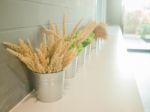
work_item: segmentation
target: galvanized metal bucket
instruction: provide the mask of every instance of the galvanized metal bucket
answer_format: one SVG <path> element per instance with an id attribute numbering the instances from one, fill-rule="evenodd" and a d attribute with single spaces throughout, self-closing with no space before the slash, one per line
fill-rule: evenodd
<path id="1" fill-rule="evenodd" d="M 64 71 L 63 71 L 56 73 L 42 74 L 34 73 L 35 89 L 36 95 L 38 100 L 42 101 L 43 102 L 53 102 L 59 100 L 61 97 L 62 99 L 63 94 L 64 84 Z"/>
<path id="2" fill-rule="evenodd" d="M 67 68 L 65 71 L 65 79 L 69 79 L 75 77 L 75 76 L 77 69 L 77 63 L 78 57 L 76 57 Z"/>

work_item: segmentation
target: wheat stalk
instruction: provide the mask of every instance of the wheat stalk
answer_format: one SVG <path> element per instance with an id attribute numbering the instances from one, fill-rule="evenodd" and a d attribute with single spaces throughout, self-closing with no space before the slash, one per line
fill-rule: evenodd
<path id="1" fill-rule="evenodd" d="M 106 28 L 107 30 L 106 25 L 107 24 L 101 23 L 99 24 L 98 24 L 94 30 L 95 35 L 95 39 L 99 39 L 99 38 L 103 39 L 107 39 L 108 34 Z"/>
<path id="2" fill-rule="evenodd" d="M 78 38 L 74 41 L 76 41 L 76 44 L 80 44 L 81 43 L 86 39 L 89 34 L 90 33 L 94 31 L 92 30 L 94 30 L 96 26 L 96 22 L 91 22 L 87 24 L 84 28 L 80 30 L 78 34 Z"/>
<path id="3" fill-rule="evenodd" d="M 71 50 L 70 50 L 67 52 L 66 53 L 63 59 L 63 67 L 64 69 L 67 65 L 71 64 L 70 63 L 74 58 L 77 54 L 77 49 L 75 48 Z"/>
<path id="4" fill-rule="evenodd" d="M 19 46 L 15 44 L 8 42 L 3 42 L 4 45 L 9 48 L 17 52 L 20 52 L 21 50 Z"/>
<path id="5" fill-rule="evenodd" d="M 71 48 L 72 42 L 75 42 L 76 46 L 77 45 L 81 43 L 85 40 L 87 35 L 93 31 L 96 25 L 95 26 L 96 23 L 95 22 L 91 22 L 84 27 L 83 29 L 79 30 L 79 35 L 78 33 L 77 38 L 73 38 L 74 34 L 78 31 L 79 23 L 80 25 L 81 20 L 74 26 L 72 31 L 71 33 L 67 35 L 66 30 L 66 25 L 65 16 L 63 17 L 62 34 L 60 33 L 61 31 L 60 32 L 56 23 L 55 28 L 54 25 L 51 20 L 50 23 L 49 29 L 43 26 L 42 26 L 41 30 L 42 36 L 39 46 L 39 48 L 34 49 L 29 39 L 27 42 L 21 39 L 19 39 L 19 44 L 14 44 L 6 42 L 4 42 L 4 45 L 7 47 L 6 50 L 13 55 L 19 58 L 30 70 L 34 72 L 43 74 L 44 73 L 52 73 L 61 71 L 69 64 L 70 64 L 77 54 L 77 47 Z M 66 35 L 68 37 L 69 35 L 70 39 L 66 40 Z"/>

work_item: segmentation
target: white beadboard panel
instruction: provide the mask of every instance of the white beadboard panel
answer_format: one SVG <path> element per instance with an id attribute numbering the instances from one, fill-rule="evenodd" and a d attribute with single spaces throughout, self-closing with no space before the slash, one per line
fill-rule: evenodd
<path id="1" fill-rule="evenodd" d="M 66 6 L 70 8 L 76 8 L 81 6 L 82 4 L 82 2 L 88 1 L 86 0 L 66 0 Z M 82 8 L 82 10 L 83 10 L 83 9 Z"/>
<path id="2" fill-rule="evenodd" d="M 81 1 L 77 0 L 79 2 L 77 6 L 76 4 L 76 7 L 69 8 L 68 12 L 70 17 L 72 20 L 70 21 L 76 21 L 79 19 L 77 18 L 82 18 L 84 23 L 85 22 L 92 20 L 95 20 L 96 16 L 96 0 L 88 0 L 84 1 L 86 0 Z M 71 1 L 67 0 L 68 4 L 70 4 L 72 0 Z"/>
<path id="3" fill-rule="evenodd" d="M 88 5 L 90 5 L 95 4 L 96 6 L 96 0 L 66 0 L 66 6 L 70 7 L 68 6 L 73 7 L 75 8 L 79 6 L 84 6 L 82 5 L 87 6 L 88 9 Z M 85 9 L 81 8 L 81 10 L 87 11 Z M 94 7 L 93 6 L 93 8 L 94 8 Z"/>
<path id="4" fill-rule="evenodd" d="M 82 19 L 82 23 L 87 23 L 88 21 L 95 20 L 95 14 L 93 13 L 94 14 L 90 13 L 93 12 L 89 9 L 86 9 L 87 12 L 77 9 L 70 9 L 69 12 L 70 14 L 69 15 L 71 19 L 71 21 L 80 21 L 78 20 Z M 75 15 L 75 16 L 73 19 L 72 16 L 73 16 Z M 80 13 L 79 14 L 79 12 L 80 12 Z M 94 16 L 93 17 L 93 15 L 94 15 Z M 92 16 L 92 17 L 91 18 L 91 16 Z"/>
<path id="5" fill-rule="evenodd" d="M 0 97 L 5 95 L 8 94 L 12 94 L 10 93 L 9 92 L 10 87 L 9 89 L 10 86 L 12 90 L 13 89 L 14 89 L 19 82 L 20 85 L 19 86 L 24 90 L 26 90 L 27 89 L 26 84 L 30 83 L 29 82 L 27 77 L 26 76 L 27 72 L 28 72 L 25 66 L 24 66 L 16 59 L 12 59 L 14 60 L 9 60 L 9 63 L 8 61 L 2 62 L 4 63 L 0 65 L 1 70 L 0 72 L 1 76 L 0 87 L 3 91 L 0 92 Z M 14 80 L 16 80 L 17 78 L 18 82 Z M 7 87 L 6 85 L 7 82 Z"/>
<path id="6" fill-rule="evenodd" d="M 86 5 L 82 2 L 78 0 L 77 1 L 77 3 L 73 1 L 72 0 L 68 2 L 69 3 L 65 5 L 70 6 L 68 5 L 73 4 L 73 6 L 69 8 L 70 7 L 56 6 L 48 4 L 42 4 L 28 1 L 28 0 L 5 0 L 5 1 L 3 0 L 0 5 L 0 27 L 0 31 L 4 30 L 15 29 L 13 28 L 31 27 L 43 24 L 47 24 L 51 18 L 54 22 L 55 23 L 61 23 L 62 19 L 62 16 L 65 15 L 70 18 L 66 21 L 69 22 L 73 22 L 78 21 L 79 18 L 83 18 L 83 20 L 95 19 L 95 9 L 96 11 L 95 1 L 93 4 L 92 0 L 90 0 L 86 1 Z M 32 0 L 35 1 L 37 0 Z"/>
<path id="7" fill-rule="evenodd" d="M 62 7 L 58 6 L 48 5 L 41 4 L 37 4 L 32 2 L 23 1 L 11 0 L 2 0 L 0 4 L 0 30 L 5 30 L 14 28 L 31 27 L 36 25 L 47 24 L 51 18 L 54 22 L 60 23 L 62 21 L 62 17 L 66 12 L 67 14 L 67 8 Z"/>
<path id="8" fill-rule="evenodd" d="M 58 6 L 66 6 L 66 0 L 18 0 L 20 1 L 24 1 L 33 2 L 39 4 L 53 5 Z"/>

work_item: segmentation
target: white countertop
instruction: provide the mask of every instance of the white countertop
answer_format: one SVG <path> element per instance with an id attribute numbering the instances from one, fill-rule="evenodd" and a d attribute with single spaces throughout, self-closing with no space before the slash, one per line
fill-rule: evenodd
<path id="1" fill-rule="evenodd" d="M 37 101 L 35 97 L 31 95 L 27 98 L 14 109 L 10 112 L 144 112 L 143 108 L 134 77 L 133 78 L 133 74 L 130 73 L 130 70 L 127 65 L 128 65 L 128 60 L 126 50 L 122 41 L 122 35 L 120 31 L 119 27 L 109 27 L 109 31 L 110 37 L 105 43 L 102 50 L 100 55 L 96 57 L 96 56 L 87 62 L 85 67 L 84 67 L 80 73 L 76 74 L 75 78 L 71 80 L 68 80 L 69 85 L 67 89 L 65 89 L 64 93 L 64 97 L 60 100 L 56 102 L 52 103 L 44 103 Z"/>

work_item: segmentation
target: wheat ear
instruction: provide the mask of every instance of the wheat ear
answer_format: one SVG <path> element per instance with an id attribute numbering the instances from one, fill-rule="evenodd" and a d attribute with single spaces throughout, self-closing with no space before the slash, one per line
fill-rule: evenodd
<path id="1" fill-rule="evenodd" d="M 17 52 L 20 52 L 21 50 L 19 46 L 15 44 L 7 42 L 3 42 L 4 45 L 13 50 Z"/>

